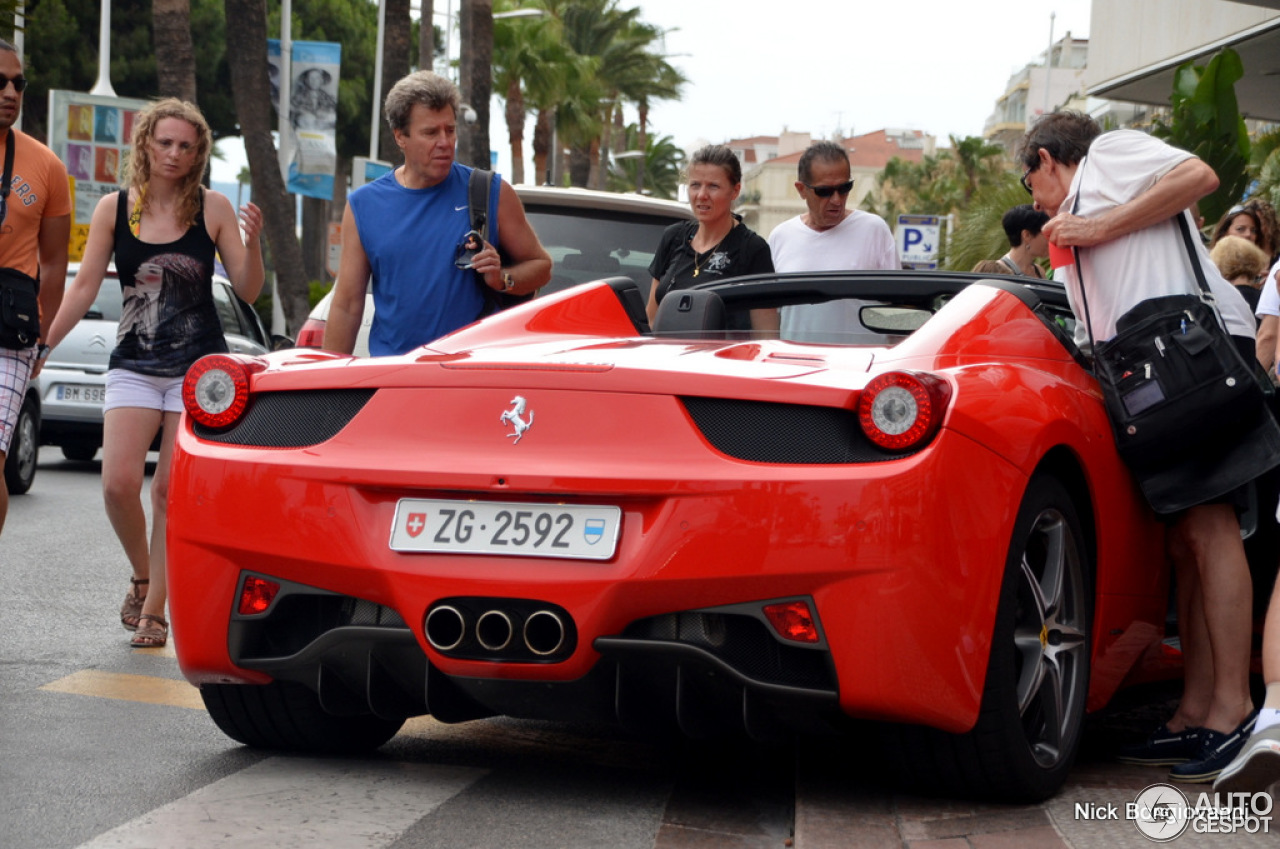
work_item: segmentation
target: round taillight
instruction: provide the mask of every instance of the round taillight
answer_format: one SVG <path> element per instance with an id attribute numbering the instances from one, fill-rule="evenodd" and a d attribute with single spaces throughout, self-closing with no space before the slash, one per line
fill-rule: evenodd
<path id="1" fill-rule="evenodd" d="M 249 392 L 249 369 L 243 362 L 225 355 L 211 355 L 199 359 L 188 371 L 183 382 L 183 398 L 185 409 L 199 424 L 212 428 L 225 428 L 236 422 L 245 410 Z"/>
<path id="2" fill-rule="evenodd" d="M 892 372 L 875 377 L 861 393 L 858 406 L 859 420 L 866 435 L 875 445 L 890 451 L 906 451 L 921 445 L 936 433 L 941 423 L 950 394 L 949 384 L 933 375 L 908 372 Z"/>

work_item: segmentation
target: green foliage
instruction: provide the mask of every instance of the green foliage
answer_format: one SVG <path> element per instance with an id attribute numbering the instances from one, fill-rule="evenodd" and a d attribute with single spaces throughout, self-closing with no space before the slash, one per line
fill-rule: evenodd
<path id="1" fill-rule="evenodd" d="M 1252 190 L 1252 195 L 1267 201 L 1280 210 L 1280 130 L 1273 130 L 1254 140 L 1251 151 L 1250 171 L 1255 177 L 1257 181 Z"/>
<path id="2" fill-rule="evenodd" d="M 1238 54 L 1229 48 L 1218 52 L 1203 69 L 1188 62 L 1180 66 L 1175 73 L 1169 121 L 1156 120 L 1153 134 L 1171 144 L 1193 153 L 1215 170 L 1221 184 L 1217 190 L 1200 201 L 1200 211 L 1206 221 L 1216 221 L 1242 196 L 1249 182 L 1247 167 L 1250 157 L 1250 143 L 1234 90 L 1235 83 L 1243 77 L 1243 66 Z"/>
<path id="3" fill-rule="evenodd" d="M 655 137 L 651 135 L 645 140 L 643 192 L 659 198 L 676 199 L 686 155 L 674 142 L 670 136 Z M 608 176 L 608 190 L 619 192 L 636 192 L 641 160 L 637 157 L 614 160 Z M 640 143 L 638 126 L 634 123 L 626 126 L 621 139 L 616 140 L 618 148 L 625 150 L 637 150 Z"/>
<path id="4" fill-rule="evenodd" d="M 309 307 L 314 308 L 319 301 L 329 292 L 333 284 L 330 282 L 313 280 L 308 283 L 309 290 L 308 295 Z"/>
<path id="5" fill-rule="evenodd" d="M 1028 203 L 1030 200 L 1014 173 L 1006 172 L 999 180 L 987 183 L 975 192 L 968 205 L 959 213 L 956 230 L 949 243 L 945 266 L 948 270 L 969 271 L 980 261 L 1000 258 L 1009 250 L 1010 245 L 1001 223 L 1003 215 L 1012 207 Z"/>
<path id="6" fill-rule="evenodd" d="M 46 0 L 30 7 L 25 33 L 26 71 L 31 83 L 23 99 L 24 128 L 39 138 L 46 139 L 48 92 L 51 88 L 87 92 L 97 79 L 100 8 L 99 0 Z M 198 102 L 216 138 L 238 133 L 232 100 L 229 69 L 225 59 L 226 27 L 222 0 L 191 0 L 191 19 L 196 57 Z M 152 46 L 152 3 L 139 0 L 117 0 L 111 3 L 111 52 L 110 79 L 117 96 L 149 100 L 157 94 L 156 60 Z"/>

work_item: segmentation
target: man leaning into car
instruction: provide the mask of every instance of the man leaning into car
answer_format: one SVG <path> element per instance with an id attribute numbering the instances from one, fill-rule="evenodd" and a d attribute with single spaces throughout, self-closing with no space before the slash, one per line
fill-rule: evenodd
<path id="1" fill-rule="evenodd" d="M 515 295 L 531 293 L 550 280 L 552 262 L 528 221 L 514 188 L 495 178 L 488 206 L 498 211 L 488 225 L 489 239 L 475 253 L 461 250 L 472 227 L 468 187 L 471 168 L 454 162 L 459 102 L 458 89 L 445 78 L 425 70 L 404 77 L 390 90 L 383 108 L 405 163 L 351 194 L 343 217 L 341 262 L 325 333 L 324 348 L 351 354 L 363 316 L 366 290 L 371 276 L 375 311 L 368 344 L 373 356 L 399 355 L 473 322 L 484 312 L 487 299 L 482 287 Z"/>
<path id="2" fill-rule="evenodd" d="M 51 150 L 15 127 L 27 82 L 21 58 L 13 44 L 0 39 L 0 132 L 4 132 L 2 151 L 13 150 L 14 157 L 8 196 L 0 201 L 0 267 L 13 268 L 44 281 L 39 291 L 42 338 L 58 309 L 65 281 L 71 205 L 65 167 Z M 27 384 L 39 360 L 49 351 L 46 345 L 17 350 L 0 347 L 0 469 L 4 466 L 25 396 Z M 8 504 L 8 492 L 0 485 L 0 531 L 4 525 Z"/>

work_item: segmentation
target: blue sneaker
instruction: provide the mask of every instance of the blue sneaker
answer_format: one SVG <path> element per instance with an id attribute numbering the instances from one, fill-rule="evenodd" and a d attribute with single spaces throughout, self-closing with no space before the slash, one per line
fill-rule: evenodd
<path id="1" fill-rule="evenodd" d="M 1207 783 L 1213 781 L 1236 757 L 1244 746 L 1250 735 L 1257 716 L 1256 709 L 1229 735 L 1207 728 L 1200 731 L 1201 746 L 1195 757 L 1188 762 L 1174 766 L 1170 771 L 1169 776 L 1173 780 L 1188 783 Z"/>
<path id="2" fill-rule="evenodd" d="M 1171 766 L 1185 763 L 1198 753 L 1200 745 L 1200 735 L 1204 730 L 1197 727 L 1190 727 L 1178 732 L 1170 731 L 1167 725 L 1162 725 L 1143 742 L 1126 745 L 1120 749 L 1116 759 L 1123 763 L 1160 766 Z"/>

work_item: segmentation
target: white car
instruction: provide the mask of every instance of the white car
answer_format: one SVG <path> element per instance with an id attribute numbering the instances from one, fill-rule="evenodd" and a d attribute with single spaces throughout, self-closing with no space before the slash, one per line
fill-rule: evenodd
<path id="1" fill-rule="evenodd" d="M 115 346 L 122 301 L 118 277 L 111 267 L 91 308 L 61 343 L 52 350 L 41 373 L 29 388 L 5 465 L 5 481 L 11 494 L 25 493 L 32 485 L 36 471 L 38 446 L 44 444 L 58 445 L 69 460 L 91 461 L 102 444 L 106 372 L 111 351 Z M 263 354 L 273 348 L 273 341 L 253 309 L 235 296 L 230 280 L 215 274 L 213 291 L 214 300 L 229 350 L 234 353 Z M 78 262 L 68 267 L 68 286 L 78 270 Z"/>
<path id="2" fill-rule="evenodd" d="M 673 223 L 694 218 L 686 204 L 637 195 L 520 184 L 515 186 L 531 225 L 553 260 L 553 277 L 539 292 L 546 295 L 588 281 L 615 276 L 627 276 L 636 281 L 647 300 L 652 278 L 648 270 L 664 229 Z M 316 305 L 298 334 L 298 347 L 321 347 L 332 294 L 331 290 Z M 372 295 L 367 295 L 363 319 L 353 352 L 358 356 L 368 356 L 368 337 L 374 312 Z"/>

